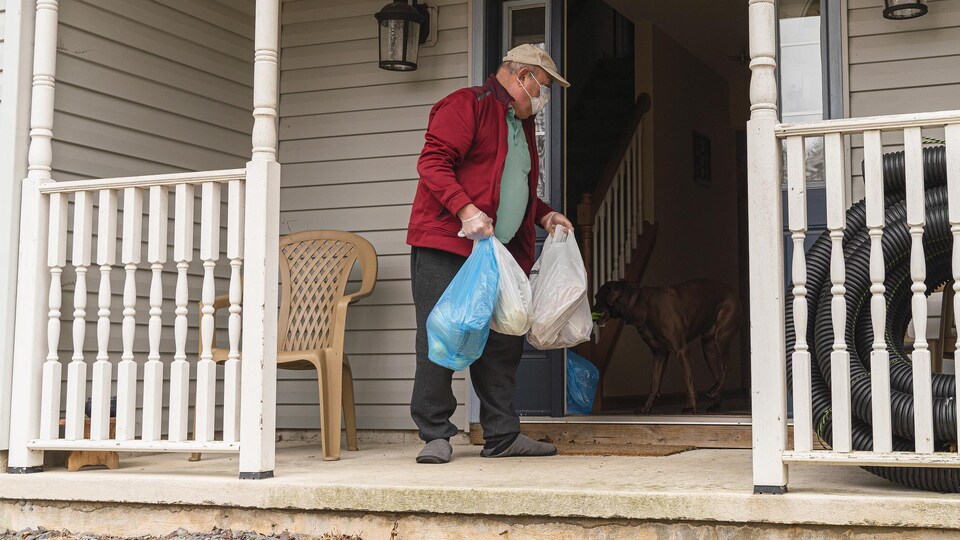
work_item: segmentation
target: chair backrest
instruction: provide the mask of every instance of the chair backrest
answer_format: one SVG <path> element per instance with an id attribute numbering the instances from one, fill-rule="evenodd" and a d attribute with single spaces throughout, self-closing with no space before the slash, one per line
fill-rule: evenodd
<path id="1" fill-rule="evenodd" d="M 335 328 L 335 316 L 334 309 L 342 297 L 352 268 L 359 259 L 365 284 L 376 277 L 376 254 L 372 245 L 365 239 L 355 234 L 342 231 L 320 230 L 302 232 L 280 237 L 280 264 L 281 292 L 278 333 L 278 347 L 280 351 L 298 351 L 332 347 L 335 332 L 344 330 Z"/>

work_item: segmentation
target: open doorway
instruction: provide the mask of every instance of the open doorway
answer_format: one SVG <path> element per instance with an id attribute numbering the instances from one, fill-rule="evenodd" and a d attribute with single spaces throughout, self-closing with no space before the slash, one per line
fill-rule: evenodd
<path id="1" fill-rule="evenodd" d="M 572 86 L 567 101 L 565 198 L 567 208 L 583 207 L 583 193 L 590 194 L 593 213 L 578 212 L 579 226 L 589 232 L 611 175 L 634 125 L 630 121 L 642 112 L 635 155 L 627 158 L 626 168 L 638 171 L 639 211 L 645 224 L 636 241 L 628 235 L 620 236 L 621 254 L 633 251 L 628 265 L 622 263 L 621 278 L 648 287 L 672 285 L 696 278 L 709 278 L 732 292 L 743 306 L 741 330 L 724 352 L 728 370 L 719 400 L 705 397 L 714 380 L 697 339 L 689 346 L 689 361 L 698 398 L 698 415 L 689 421 L 710 421 L 706 416 L 750 416 L 747 310 L 745 126 L 749 113 L 748 5 L 740 0 L 689 0 L 682 2 L 656 2 L 652 0 L 576 0 L 567 3 L 567 69 Z M 679 362 L 673 356 L 668 360 L 657 400 L 650 412 L 639 413 L 649 394 L 654 368 L 653 353 L 633 326 L 623 326 L 609 347 L 583 347 L 584 354 L 604 355 L 590 360 L 602 368 L 602 379 L 593 416 L 629 418 L 650 421 L 680 414 L 685 405 L 687 388 Z M 611 244 L 616 252 L 616 233 L 611 239 L 599 238 L 593 242 Z M 649 111 L 643 101 L 642 94 L 649 96 Z"/>

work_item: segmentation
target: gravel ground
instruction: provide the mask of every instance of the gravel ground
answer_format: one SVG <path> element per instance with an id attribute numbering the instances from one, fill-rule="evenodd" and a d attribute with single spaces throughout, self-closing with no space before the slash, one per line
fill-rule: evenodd
<path id="1" fill-rule="evenodd" d="M 327 533 L 319 537 L 302 535 L 285 532 L 275 535 L 265 535 L 247 531 L 239 531 L 215 529 L 208 533 L 191 533 L 182 528 L 164 536 L 150 536 L 122 537 L 84 533 L 76 533 L 66 530 L 49 530 L 42 527 L 33 529 L 25 529 L 21 531 L 0 531 L 0 539 L 7 540 L 315 540 L 363 540 L 360 536 L 335 533 Z"/>

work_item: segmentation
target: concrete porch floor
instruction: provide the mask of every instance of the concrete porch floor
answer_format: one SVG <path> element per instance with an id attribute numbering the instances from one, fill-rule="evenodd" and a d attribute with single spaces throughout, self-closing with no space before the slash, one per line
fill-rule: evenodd
<path id="1" fill-rule="evenodd" d="M 931 493 L 900 487 L 853 467 L 813 465 L 792 467 L 788 495 L 752 495 L 750 451 L 740 450 L 697 450 L 664 457 L 557 456 L 545 458 L 481 459 L 478 446 L 455 445 L 454 460 L 446 465 L 417 465 L 413 459 L 419 447 L 406 444 L 382 444 L 365 446 L 358 452 L 344 451 L 339 462 L 322 462 L 318 445 L 278 448 L 275 478 L 267 480 L 238 480 L 237 456 L 207 455 L 201 462 L 188 462 L 184 454 L 136 455 L 123 457 L 120 470 L 87 470 L 71 473 L 59 468 L 31 475 L 0 475 L 0 527 L 21 525 L 25 506 L 54 506 L 74 503 L 137 506 L 147 505 L 373 513 L 453 515 L 521 516 L 661 522 L 686 522 L 736 524 L 787 524 L 817 526 L 960 529 L 960 496 Z M 148 534 L 146 525 L 130 522 L 131 534 Z"/>

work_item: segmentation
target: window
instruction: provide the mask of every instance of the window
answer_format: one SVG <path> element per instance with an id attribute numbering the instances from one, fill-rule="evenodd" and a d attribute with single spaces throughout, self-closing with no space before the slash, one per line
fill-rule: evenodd
<path id="1" fill-rule="evenodd" d="M 548 17 L 548 9 L 545 1 L 515 0 L 503 2 L 503 39 L 501 57 L 509 50 L 521 44 L 529 43 L 551 52 L 547 46 L 549 42 Z M 535 117 L 537 151 L 539 158 L 539 175 L 537 193 L 540 198 L 546 202 L 551 203 L 545 180 L 549 172 L 549 147 L 547 143 L 547 135 L 549 131 L 550 110 L 553 105 L 552 100 L 544 110 Z"/>

